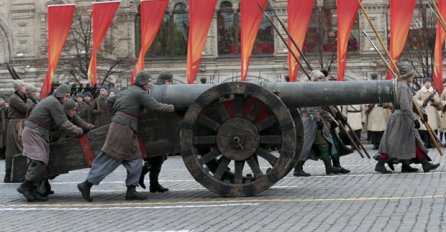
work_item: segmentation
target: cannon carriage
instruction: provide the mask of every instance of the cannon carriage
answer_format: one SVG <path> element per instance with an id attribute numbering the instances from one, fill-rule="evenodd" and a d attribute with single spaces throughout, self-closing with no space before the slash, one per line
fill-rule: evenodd
<path id="1" fill-rule="evenodd" d="M 233 82 L 216 85 L 174 85 L 152 86 L 151 95 L 160 102 L 172 104 L 177 108 L 188 108 L 184 116 L 173 113 L 151 113 L 141 116 L 139 124 L 139 134 L 143 152 L 149 157 L 180 152 L 186 166 L 195 180 L 211 191 L 223 196 L 252 196 L 266 190 L 287 175 L 294 166 L 303 145 L 303 127 L 298 107 L 359 104 L 393 102 L 395 89 L 395 81 L 355 81 L 350 82 L 284 83 L 261 83 Z M 50 144 L 49 176 L 61 174 L 74 170 L 89 167 L 104 142 L 108 127 L 106 126 L 91 131 L 86 135 L 62 140 Z M 20 157 L 15 157 L 13 175 L 17 179 L 20 175 Z"/>

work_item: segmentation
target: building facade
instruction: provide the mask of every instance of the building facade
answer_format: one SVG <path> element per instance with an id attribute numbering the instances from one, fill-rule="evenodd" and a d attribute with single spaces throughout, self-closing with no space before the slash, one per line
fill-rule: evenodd
<path id="1" fill-rule="evenodd" d="M 21 78 L 40 87 L 46 75 L 47 67 L 47 26 L 46 10 L 48 5 L 74 3 L 78 14 L 84 13 L 84 19 L 88 17 L 88 13 L 92 1 L 56 0 L 0 0 L 0 68 L 0 92 L 10 91 L 12 87 L 10 83 L 11 77 L 6 68 L 5 62 L 12 64 Z M 207 83 L 217 83 L 240 80 L 239 0 L 218 0 L 215 12 L 209 32 L 197 80 L 206 79 Z M 106 74 L 109 78 L 103 83 L 123 87 L 128 85 L 131 72 L 136 60 L 135 54 L 139 53 L 139 0 L 122 0 L 113 23 L 99 51 L 101 55 L 98 59 L 98 74 L 100 81 Z M 186 82 L 186 61 L 188 21 L 188 0 L 170 0 L 163 24 L 157 37 L 145 59 L 145 69 L 155 75 L 166 70 L 173 72 L 177 82 Z M 336 76 L 337 67 L 336 54 L 336 15 L 335 0 L 317 0 L 305 41 L 304 52 L 314 68 L 330 69 L 330 75 Z M 265 18 L 261 25 L 249 67 L 248 80 L 283 81 L 288 74 L 287 48 Z M 383 76 L 386 70 L 379 57 L 361 32 L 365 30 L 377 45 L 377 39 L 361 11 L 358 15 L 350 37 L 345 80 L 369 79 L 373 75 Z M 75 41 L 73 32 L 67 42 L 59 62 L 55 76 L 55 81 L 64 82 L 88 82 L 79 73 L 85 72 L 85 63 L 81 64 L 82 57 L 88 56 L 88 48 L 79 48 L 79 41 Z M 389 23 L 389 2 L 385 0 L 363 0 L 366 10 L 382 38 L 387 38 Z M 271 6 L 269 14 L 275 13 L 283 22 L 287 23 L 287 0 L 270 0 Z M 281 35 L 287 38 L 278 21 L 274 19 L 274 23 L 281 31 Z M 297 80 L 307 80 L 301 71 Z M 107 73 L 112 65 L 115 65 L 112 72 Z M 79 27 L 73 24 L 73 30 Z"/>

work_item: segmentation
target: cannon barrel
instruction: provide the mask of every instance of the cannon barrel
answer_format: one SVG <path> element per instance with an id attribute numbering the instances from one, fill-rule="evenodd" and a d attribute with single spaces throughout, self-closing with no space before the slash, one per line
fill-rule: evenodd
<path id="1" fill-rule="evenodd" d="M 385 81 L 356 81 L 334 82 L 280 82 L 276 83 L 272 82 L 255 83 L 273 92 L 280 92 L 280 97 L 285 105 L 290 108 L 306 106 L 348 105 L 353 104 L 379 103 L 388 102 L 393 102 L 395 90 L 395 85 L 394 81 L 389 80 Z M 176 85 L 172 85 L 152 86 L 151 95 L 160 102 L 167 103 L 182 107 L 187 107 L 191 104 L 204 92 L 215 86 L 210 84 L 189 85 L 181 84 Z"/>

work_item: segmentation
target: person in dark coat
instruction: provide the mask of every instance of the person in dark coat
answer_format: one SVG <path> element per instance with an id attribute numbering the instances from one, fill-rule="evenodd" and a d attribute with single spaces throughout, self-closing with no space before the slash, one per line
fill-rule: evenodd
<path id="1" fill-rule="evenodd" d="M 434 164 L 430 163 L 427 156 L 428 150 L 425 148 L 417 129 L 420 128 L 420 123 L 413 111 L 413 93 L 409 85 L 413 81 L 414 75 L 414 71 L 410 65 L 399 65 L 399 71 L 400 75 L 398 79 L 396 95 L 394 102 L 395 111 L 391 115 L 387 128 L 384 133 L 379 148 L 380 157 L 377 157 L 378 161 L 375 167 L 375 171 L 385 174 L 393 173 L 386 169 L 384 165 L 390 157 L 392 158 L 403 161 L 403 164 L 409 166 L 409 161 L 415 158 L 422 164 L 424 172 L 428 172 L 437 168 L 438 168 L 439 164 Z M 427 115 L 424 119 L 427 120 Z"/>
<path id="2" fill-rule="evenodd" d="M 70 97 L 71 88 L 68 85 L 62 84 L 55 90 L 54 94 L 47 97 L 35 106 L 25 123 L 25 127 L 23 131 L 23 154 L 27 159 L 28 164 L 24 180 L 17 190 L 19 193 L 23 194 L 27 201 L 31 202 L 36 201 L 46 201 L 47 197 L 42 197 L 37 194 L 33 186 L 37 185 L 47 171 L 47 167 L 49 160 L 49 141 L 50 137 L 49 133 L 52 128 L 61 128 L 75 135 L 80 135 L 84 132 L 81 128 L 76 126 L 68 120 L 63 108 L 63 104 L 67 102 Z"/>
<path id="3" fill-rule="evenodd" d="M 18 154 L 22 153 L 23 148 L 22 141 L 22 137 L 23 125 L 25 121 L 27 115 L 33 106 L 33 102 L 29 101 L 26 95 L 26 85 L 24 81 L 18 80 L 13 80 L 13 86 L 15 91 L 13 95 L 9 98 L 8 117 L 7 132 L 6 144 L 5 163 L 5 174 L 4 183 L 11 183 L 11 175 L 12 161 L 14 156 Z"/>
<path id="4" fill-rule="evenodd" d="M 32 102 L 32 106 L 27 113 L 27 116 L 25 117 L 28 117 L 33 108 L 38 104 L 38 102 L 36 98 L 36 93 L 37 91 L 33 84 L 26 84 L 26 93 L 28 100 Z"/>
<path id="5" fill-rule="evenodd" d="M 100 127 L 109 124 L 111 120 L 110 110 L 107 105 L 106 101 L 108 98 L 109 93 L 105 87 L 101 87 L 99 90 L 100 94 L 99 95 L 92 103 L 92 112 L 94 116 L 94 123 L 96 127 Z"/>
<path id="6" fill-rule="evenodd" d="M 145 108 L 150 111 L 171 112 L 175 111 L 173 105 L 164 104 L 160 103 L 150 96 L 149 97 L 148 91 L 151 85 L 151 75 L 145 72 L 141 72 L 136 75 L 135 85 L 120 93 L 115 97 L 108 99 L 108 103 L 113 105 L 113 109 L 116 113 L 113 117 L 107 134 L 105 143 L 100 152 L 93 162 L 89 173 L 85 181 L 77 185 L 78 188 L 85 200 L 90 202 L 93 200 L 90 196 L 90 190 L 93 185 L 97 185 L 109 174 L 122 164 L 127 170 L 127 177 L 126 182 L 127 190 L 125 200 L 142 200 L 147 199 L 147 195 L 136 191 L 142 168 L 142 162 L 140 146 L 137 134 L 138 117 L 139 117 L 143 108 Z"/>
<path id="7" fill-rule="evenodd" d="M 7 109 L 6 100 L 4 96 L 0 96 L 0 159 L 5 159 L 6 138 L 7 136 L 6 132 L 7 120 Z"/>
<path id="8" fill-rule="evenodd" d="M 169 190 L 169 189 L 162 186 L 159 182 L 159 176 L 163 162 L 167 159 L 167 155 L 162 155 L 164 156 L 159 156 L 147 158 L 146 162 L 144 164 L 139 181 L 140 186 L 145 189 L 146 187 L 144 183 L 145 175 L 149 172 L 150 184 L 149 188 L 150 192 L 165 192 Z M 173 74 L 169 72 L 163 72 L 159 74 L 155 85 L 173 85 Z"/>

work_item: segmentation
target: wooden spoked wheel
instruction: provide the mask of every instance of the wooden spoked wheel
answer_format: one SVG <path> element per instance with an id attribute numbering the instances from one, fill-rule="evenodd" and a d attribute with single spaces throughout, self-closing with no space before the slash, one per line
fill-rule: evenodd
<path id="1" fill-rule="evenodd" d="M 295 124 L 289 111 L 278 96 L 255 84 L 242 82 L 234 82 L 221 84 L 206 91 L 190 106 L 182 122 L 180 136 L 182 156 L 186 166 L 194 179 L 211 191 L 224 196 L 252 196 L 265 190 L 284 177 L 291 169 L 294 164 L 302 146 L 303 140 L 297 141 Z"/>

